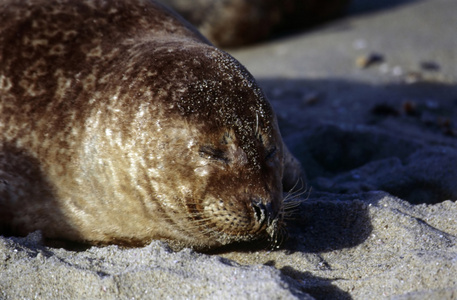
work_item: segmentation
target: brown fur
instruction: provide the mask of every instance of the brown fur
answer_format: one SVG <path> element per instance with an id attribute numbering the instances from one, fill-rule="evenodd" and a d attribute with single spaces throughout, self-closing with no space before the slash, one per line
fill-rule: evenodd
<path id="1" fill-rule="evenodd" d="M 40 229 L 46 237 L 93 243 L 145 244 L 153 239 L 166 239 L 182 246 L 209 248 L 237 241 L 248 241 L 268 236 L 275 237 L 281 225 L 282 193 L 281 183 L 285 161 L 292 162 L 281 139 L 273 111 L 251 75 L 231 56 L 215 48 L 180 18 L 152 1 L 44 0 L 9 0 L 0 3 L 0 164 L 0 229 L 11 234 L 23 234 Z"/>
<path id="2" fill-rule="evenodd" d="M 222 47 L 233 47 L 258 42 L 280 33 L 312 26 L 335 17 L 343 12 L 350 0 L 191 0 L 158 0 L 173 8 L 201 31 L 212 43 Z"/>

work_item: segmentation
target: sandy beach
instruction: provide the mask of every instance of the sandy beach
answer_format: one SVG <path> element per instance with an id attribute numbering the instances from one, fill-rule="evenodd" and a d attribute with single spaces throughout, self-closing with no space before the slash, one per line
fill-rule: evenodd
<path id="1" fill-rule="evenodd" d="M 283 137 L 290 149 L 302 163 L 309 180 L 286 200 L 295 202 L 297 208 L 287 218 L 289 237 L 280 250 L 248 247 L 229 247 L 213 253 L 198 253 L 188 249 L 174 253 L 164 242 L 153 242 L 146 247 L 128 249 L 112 246 L 73 250 L 45 246 L 38 231 L 26 237 L 0 237 L 0 299 L 457 299 L 457 16 L 457 0 L 401 0 L 367 4 L 361 0 L 353 2 L 346 16 L 310 30 L 288 34 L 263 43 L 228 51 L 254 75 L 275 109 Z"/>

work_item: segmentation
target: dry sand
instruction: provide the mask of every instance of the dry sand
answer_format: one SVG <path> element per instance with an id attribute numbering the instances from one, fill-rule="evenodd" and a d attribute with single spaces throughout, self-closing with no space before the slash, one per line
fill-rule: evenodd
<path id="1" fill-rule="evenodd" d="M 248 249 L 225 249 L 226 253 L 200 254 L 187 249 L 174 253 L 159 241 L 139 249 L 123 249 L 113 246 L 74 251 L 43 246 L 39 232 L 24 238 L 0 238 L 0 298 L 5 299 L 198 299 L 202 298 L 223 299 L 457 299 L 457 121 L 457 16 L 457 0 L 424 0 L 420 1 L 381 1 L 367 6 L 367 1 L 356 1 L 349 16 L 320 28 L 232 52 L 254 75 L 265 90 L 277 112 L 284 138 L 306 169 L 312 190 L 294 200 L 303 200 L 288 221 L 290 236 L 282 249 L 275 251 Z M 382 60 L 362 68 L 370 54 L 378 54 Z"/>

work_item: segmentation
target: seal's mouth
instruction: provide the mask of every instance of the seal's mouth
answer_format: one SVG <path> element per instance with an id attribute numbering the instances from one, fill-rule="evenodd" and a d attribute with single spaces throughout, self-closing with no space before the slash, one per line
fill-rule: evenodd
<path id="1" fill-rule="evenodd" d="M 271 248 L 274 249 L 279 248 L 283 241 L 281 229 L 282 220 L 281 220 L 279 212 L 274 210 L 271 203 L 266 204 L 261 201 L 256 199 L 251 202 L 251 205 L 254 211 L 254 215 L 256 220 L 259 225 L 260 230 L 265 230 L 269 237 L 271 244 Z"/>

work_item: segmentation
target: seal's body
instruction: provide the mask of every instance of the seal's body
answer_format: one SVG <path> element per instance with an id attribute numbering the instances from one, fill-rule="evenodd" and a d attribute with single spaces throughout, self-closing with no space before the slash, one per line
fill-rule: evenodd
<path id="1" fill-rule="evenodd" d="M 173 8 L 195 26 L 213 43 L 221 47 L 233 47 L 258 42 L 266 38 L 290 31 L 312 26 L 340 15 L 348 5 L 349 0 L 235 0 L 158 0 Z"/>
<path id="2" fill-rule="evenodd" d="M 154 239 L 166 239 L 178 245 L 204 249 L 239 241 L 248 241 L 269 236 L 275 238 L 281 223 L 282 197 L 281 182 L 286 162 L 295 164 L 283 144 L 272 109 L 250 74 L 232 57 L 209 44 L 200 34 L 179 17 L 154 2 L 145 0 L 83 1 L 5 0 L 0 3 L 0 159 L 0 229 L 11 234 L 23 234 L 40 229 L 47 238 L 100 244 L 117 243 L 131 245 L 142 245 Z M 295 180 L 296 175 L 286 177 Z"/>

